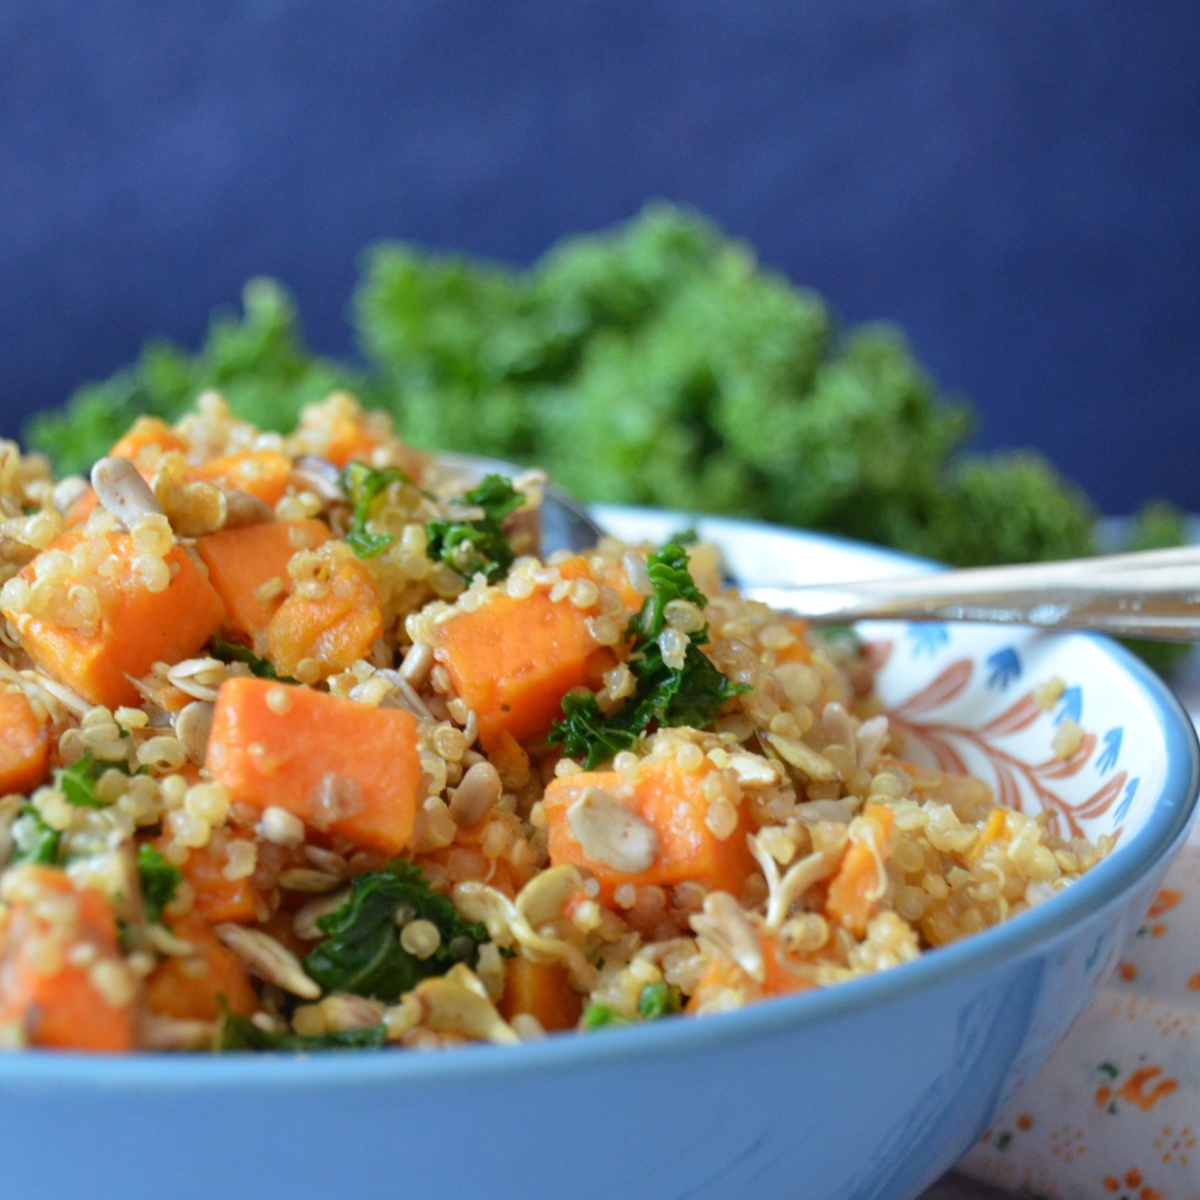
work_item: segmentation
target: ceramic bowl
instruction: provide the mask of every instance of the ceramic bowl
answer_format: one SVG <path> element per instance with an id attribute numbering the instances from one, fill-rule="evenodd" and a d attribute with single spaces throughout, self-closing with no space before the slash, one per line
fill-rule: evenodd
<path id="1" fill-rule="evenodd" d="M 682 1019 L 507 1048 L 480 1047 L 435 1054 L 349 1053 L 309 1057 L 148 1055 L 118 1059 L 32 1053 L 8 1056 L 0 1066 L 0 1159 L 3 1196 L 197 1200 L 219 1196 L 303 1199 L 397 1195 L 582 1200 L 754 1197 L 903 1200 L 916 1195 L 969 1148 L 1020 1081 L 1034 1072 L 1116 963 L 1194 815 L 1198 782 L 1196 741 L 1188 717 L 1161 681 L 1121 648 L 1103 638 L 984 627 L 874 625 L 860 631 L 879 668 L 879 688 L 913 755 L 988 778 L 1002 798 L 1030 812 L 1048 808 L 1061 829 L 1118 836 L 1114 852 L 1079 883 L 1005 924 L 882 974 L 701 1020 Z M 873 548 L 748 522 L 700 519 L 700 532 L 723 545 L 735 576 L 761 583 L 863 577 L 928 567 Z M 691 521 L 676 514 L 604 508 L 599 520 L 627 538 L 661 539 Z"/>

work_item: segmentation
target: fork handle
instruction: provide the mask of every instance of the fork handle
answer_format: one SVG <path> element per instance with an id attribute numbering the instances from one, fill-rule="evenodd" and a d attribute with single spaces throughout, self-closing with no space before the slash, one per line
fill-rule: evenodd
<path id="1" fill-rule="evenodd" d="M 1090 630 L 1117 636 L 1181 642 L 1200 642 L 1200 568 L 1183 568 L 1145 573 L 1123 571 L 1110 576 L 1099 571 L 1090 582 L 1024 587 L 1018 573 L 1013 585 L 981 589 L 973 585 L 968 572 L 949 572 L 890 580 L 811 587 L 743 587 L 743 595 L 820 624 L 841 623 L 868 619 L 1008 623 L 1056 629 Z"/>

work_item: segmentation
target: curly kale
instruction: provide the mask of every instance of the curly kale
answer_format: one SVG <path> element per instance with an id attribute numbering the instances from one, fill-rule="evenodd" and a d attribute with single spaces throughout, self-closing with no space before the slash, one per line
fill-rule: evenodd
<path id="1" fill-rule="evenodd" d="M 227 663 L 237 662 L 248 666 L 251 674 L 255 677 L 297 686 L 299 681 L 289 676 L 280 675 L 269 661 L 257 655 L 247 647 L 229 642 L 218 635 L 212 639 L 211 652 L 215 658 Z"/>
<path id="2" fill-rule="evenodd" d="M 457 963 L 477 964 L 479 946 L 488 939 L 484 925 L 465 920 L 447 897 L 433 891 L 419 866 L 397 860 L 384 869 L 355 876 L 348 899 L 337 910 L 318 920 L 318 926 L 327 936 L 304 958 L 304 969 L 326 992 L 343 991 L 393 1002 L 427 976 L 444 974 Z M 433 954 L 422 960 L 404 950 L 395 917 L 400 912 L 432 922 L 440 934 L 440 944 Z"/>
<path id="3" fill-rule="evenodd" d="M 399 467 L 372 468 L 361 462 L 350 462 L 341 472 L 339 482 L 350 503 L 352 511 L 350 524 L 344 539 L 359 559 L 375 558 L 394 541 L 393 535 L 370 533 L 366 527 L 373 513 L 376 500 L 392 483 L 412 483 L 411 477 Z"/>
<path id="4" fill-rule="evenodd" d="M 689 554 L 677 543 L 670 543 L 648 558 L 647 567 L 653 590 L 625 632 L 630 644 L 629 666 L 637 681 L 637 691 L 617 713 L 605 718 L 594 695 L 581 692 L 570 693 L 562 700 L 563 716 L 552 728 L 549 742 L 562 745 L 567 756 L 583 758 L 586 769 L 592 770 L 622 750 L 633 748 L 640 733 L 656 725 L 704 728 L 711 724 L 727 700 L 748 690 L 747 686 L 731 682 L 700 649 L 708 640 L 708 626 L 690 635 L 681 669 L 667 666 L 657 641 L 665 625 L 665 607 L 673 600 L 688 600 L 702 609 L 708 602 L 688 571 Z"/>
<path id="5" fill-rule="evenodd" d="M 162 912 L 173 900 L 177 890 L 185 879 L 181 870 L 168 862 L 158 850 L 147 844 L 142 844 L 139 849 L 136 863 L 141 893 L 147 918 L 153 922 L 161 921 Z"/>
<path id="6" fill-rule="evenodd" d="M 243 316 L 219 312 L 213 318 L 203 347 L 194 355 L 161 339 L 147 343 L 137 362 L 103 382 L 82 386 L 64 408 L 35 415 L 24 430 L 29 445 L 50 455 L 61 473 L 84 472 L 114 444 L 139 414 L 148 413 L 172 422 L 190 409 L 201 391 L 218 388 L 235 413 L 269 429 L 291 429 L 304 406 L 325 399 L 333 390 L 355 391 L 365 402 L 379 399 L 367 375 L 358 370 L 315 357 L 304 345 L 295 306 L 280 285 L 268 279 L 254 279 L 243 288 Z"/>
<path id="7" fill-rule="evenodd" d="M 166 343 L 150 343 L 134 366 L 78 392 L 64 411 L 34 417 L 26 436 L 67 471 L 86 470 L 141 411 L 174 420 L 204 388 L 220 388 L 236 411 L 267 428 L 291 429 L 302 406 L 343 387 L 393 414 L 399 433 L 417 445 L 477 452 L 550 467 L 558 482 L 582 498 L 759 517 L 872 541 L 960 566 L 1091 554 L 1093 513 L 1085 498 L 1037 456 L 964 457 L 972 421 L 966 402 L 940 394 L 897 330 L 882 325 L 839 332 L 822 298 L 759 266 L 750 250 L 692 211 L 656 203 L 622 226 L 562 242 L 526 271 L 390 242 L 370 249 L 353 305 L 358 339 L 370 367 L 363 371 L 314 357 L 303 345 L 294 306 L 278 285 L 260 279 L 246 286 L 244 317 L 217 316 L 201 351 L 194 356 Z M 499 578 L 503 552 L 484 529 L 446 528 L 437 547 L 463 573 L 477 565 Z M 364 533 L 358 552 L 379 553 L 380 543 Z"/>
<path id="8" fill-rule="evenodd" d="M 504 519 L 523 505 L 525 497 L 512 486 L 511 480 L 491 473 L 478 486 L 462 496 L 458 502 L 462 507 L 483 509 L 483 517 L 457 522 L 438 520 L 429 523 L 427 553 L 430 558 L 444 562 L 453 568 L 466 583 L 477 574 L 482 574 L 490 584 L 503 579 L 516 558 L 502 527 Z"/>
<path id="9" fill-rule="evenodd" d="M 212 1043 L 213 1051 L 247 1051 L 308 1052 L 381 1048 L 386 1042 L 386 1029 L 382 1024 L 365 1028 L 336 1031 L 316 1036 L 274 1033 L 262 1028 L 250 1019 L 226 1010 L 221 1014 Z"/>

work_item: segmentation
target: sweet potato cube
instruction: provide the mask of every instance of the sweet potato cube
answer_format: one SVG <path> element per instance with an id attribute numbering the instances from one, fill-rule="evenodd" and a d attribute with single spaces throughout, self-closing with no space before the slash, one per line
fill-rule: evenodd
<path id="1" fill-rule="evenodd" d="M 27 697 L 20 691 L 0 692 L 0 795 L 11 793 L 28 793 L 45 781 L 49 773 L 49 732 L 46 722 L 37 718 Z"/>
<path id="2" fill-rule="evenodd" d="M 331 555 L 332 569 L 324 594 L 314 597 L 293 591 L 276 610 L 267 627 L 267 655 L 280 673 L 295 676 L 304 659 L 315 659 L 324 675 L 347 669 L 368 656 L 376 639 L 382 635 L 384 625 L 379 596 L 369 570 L 349 553 L 342 544 L 337 543 L 327 548 L 344 553 Z"/>
<path id="3" fill-rule="evenodd" d="M 109 452 L 109 456 L 124 458 L 147 470 L 152 470 L 164 454 L 171 451 L 182 452 L 188 449 L 188 441 L 164 421 L 155 417 L 143 416 L 137 418 L 129 430 L 117 441 Z"/>
<path id="4" fill-rule="evenodd" d="M 21 571 L 19 577 L 30 587 L 27 604 L 3 609 L 15 628 L 26 651 L 36 664 L 88 700 L 112 708 L 141 702 L 132 681 L 148 672 L 156 661 L 177 662 L 196 654 L 220 626 L 225 616 L 224 604 L 195 561 L 181 547 L 172 547 L 165 561 L 172 577 L 166 587 L 153 592 L 139 572 L 137 547 L 131 535 L 124 533 L 91 534 L 75 529 L 65 533 Z M 35 603 L 39 586 L 45 596 L 45 604 Z"/>
<path id="5" fill-rule="evenodd" d="M 373 707 L 309 689 L 244 677 L 227 680 L 219 690 L 205 765 L 233 798 L 261 810 L 274 805 L 287 810 L 318 830 L 340 834 L 357 843 L 393 855 L 403 850 L 412 836 L 417 807 L 422 796 L 416 721 L 406 710 Z"/>
<path id="6" fill-rule="evenodd" d="M 562 696 L 576 687 L 598 687 L 604 671 L 616 664 L 612 650 L 598 645 L 586 625 L 588 615 L 565 600 L 554 602 L 543 588 L 522 599 L 499 593 L 475 610 L 457 615 L 435 628 L 434 656 L 447 667 L 456 690 L 478 717 L 480 743 L 489 752 L 501 743 L 506 733 L 521 742 L 545 736 L 561 713 Z"/>
<path id="7" fill-rule="evenodd" d="M 706 823 L 709 801 L 703 782 L 714 768 L 707 762 L 694 772 L 681 769 L 672 756 L 643 762 L 637 785 L 629 785 L 616 772 L 581 772 L 554 779 L 546 789 L 543 804 L 549 835 L 549 856 L 553 865 L 568 863 L 588 868 L 600 883 L 600 901 L 611 906 L 616 888 L 622 884 L 670 886 L 690 880 L 738 896 L 755 864 L 746 840 L 749 827 L 744 811 L 734 832 L 725 840 L 718 839 Z M 630 874 L 588 856 L 571 828 L 568 811 L 593 786 L 631 809 L 657 831 L 661 847 L 653 864 L 646 870 Z"/>
<path id="8" fill-rule="evenodd" d="M 187 858 L 179 867 L 186 881 L 193 890 L 195 911 L 207 921 L 213 924 L 225 922 L 252 923 L 260 918 L 260 909 L 266 909 L 251 878 L 240 874 L 234 879 L 226 873 L 231 861 L 230 852 L 238 843 L 250 841 L 250 838 L 236 836 L 228 827 L 216 830 L 206 846 L 191 849 Z M 172 840 L 166 834 L 155 840 L 155 848 L 165 855 Z"/>
<path id="9" fill-rule="evenodd" d="M 9 890 L 12 898 L 0 956 L 0 1022 L 17 1026 L 29 1044 L 40 1047 L 101 1052 L 129 1051 L 134 1047 L 138 988 L 120 953 L 115 918 L 104 895 L 94 888 L 79 888 L 62 870 L 27 865 L 13 869 L 22 875 Z M 88 951 L 83 961 L 73 961 L 82 947 Z"/>
<path id="10" fill-rule="evenodd" d="M 519 955 L 508 961 L 503 994 L 499 1004 L 500 1014 L 509 1021 L 518 1014 L 527 1014 L 535 1017 L 544 1029 L 551 1032 L 571 1029 L 578 1023 L 582 1008 L 581 995 L 570 985 L 565 968 L 561 963 L 535 963 Z"/>
<path id="11" fill-rule="evenodd" d="M 265 633 L 271 617 L 281 601 L 291 592 L 292 582 L 287 569 L 288 562 L 298 550 L 316 548 L 329 540 L 329 528 L 320 520 L 306 520 L 269 522 L 223 530 L 197 540 L 196 550 L 209 571 L 209 579 L 227 609 L 226 632 L 234 638 L 254 644 L 256 638 Z M 283 586 L 274 600 L 258 597 L 259 590 L 277 578 Z"/>
<path id="12" fill-rule="evenodd" d="M 147 999 L 150 1010 L 156 1014 L 181 1020 L 214 1021 L 220 1017 L 223 1004 L 229 1011 L 245 1016 L 251 1016 L 259 1007 L 258 998 L 241 960 L 219 940 L 207 921 L 193 913 L 173 923 L 173 934 L 194 946 L 193 955 L 167 957 L 152 973 L 147 982 Z"/>
<path id="13" fill-rule="evenodd" d="M 228 488 L 241 491 L 253 496 L 273 508 L 286 492 L 292 464 L 287 456 L 276 450 L 261 450 L 230 455 L 210 460 L 191 469 L 189 473 L 194 479 L 222 484 Z"/>
<path id="14" fill-rule="evenodd" d="M 894 823 L 893 809 L 885 805 L 868 802 L 863 812 L 851 825 L 851 839 L 838 870 L 831 880 L 826 901 L 826 911 L 829 917 L 861 939 L 866 934 L 868 923 L 885 891 L 887 882 L 883 867 L 892 852 L 891 833 Z"/>

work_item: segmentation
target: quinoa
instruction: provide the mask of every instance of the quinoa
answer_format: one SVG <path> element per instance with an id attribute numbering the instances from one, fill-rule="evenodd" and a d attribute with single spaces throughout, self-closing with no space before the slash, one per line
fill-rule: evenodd
<path id="1" fill-rule="evenodd" d="M 1041 903 L 1099 862 L 1111 844 L 1057 836 L 1050 819 L 999 808 L 983 781 L 942 774 L 907 761 L 875 697 L 865 662 L 808 637 L 804 626 L 724 589 L 717 549 L 693 545 L 684 558 L 690 587 L 666 600 L 653 638 L 635 642 L 644 600 L 655 595 L 652 549 L 607 538 L 582 554 L 538 555 L 536 516 L 546 476 L 531 471 L 508 484 L 513 504 L 498 523 L 510 552 L 505 570 L 465 574 L 462 554 L 433 554 L 432 526 L 483 538 L 486 506 L 344 393 L 306 409 L 293 435 L 266 434 L 233 415 L 219 394 L 207 392 L 175 427 L 142 418 L 105 463 L 140 506 L 135 517 L 105 483 L 97 504 L 83 479 L 55 484 L 43 460 L 0 443 L 0 701 L 30 735 L 20 761 L 0 761 L 0 984 L 6 1047 L 51 1045 L 44 1000 L 4 994 L 21 975 L 48 989 L 87 988 L 107 1016 L 76 1048 L 121 1050 L 229 1046 L 228 1013 L 206 980 L 233 977 L 229 1007 L 263 1039 L 298 1037 L 313 1049 L 358 1033 L 401 1050 L 526 1040 L 578 1026 L 710 1013 L 899 966 Z M 305 688 L 410 732 L 412 791 L 386 800 L 412 817 L 400 848 L 368 834 L 382 784 L 367 743 L 284 804 L 260 802 L 236 786 L 225 742 L 212 741 L 223 698 L 265 675 L 264 708 L 283 728 L 305 710 Z M 137 648 L 141 634 L 120 624 L 190 577 L 225 587 L 210 540 L 238 529 L 282 528 L 280 559 L 238 597 L 225 594 L 219 631 L 183 653 L 127 671 L 122 702 L 97 700 L 90 675 L 55 669 L 46 641 L 83 649 L 118 635 Z M 566 752 L 559 730 L 568 694 L 593 705 L 597 726 L 614 727 L 644 696 L 647 657 L 677 675 L 701 667 L 724 690 L 698 727 L 650 719 L 591 764 Z M 331 945 L 374 885 L 405 895 L 371 932 L 394 973 L 385 981 L 323 985 Z M 517 612 L 536 612 L 578 674 L 501 634 Z M 493 629 L 481 651 L 511 664 L 484 688 L 465 666 L 458 630 Z M 378 473 L 374 497 L 358 512 L 339 468 L 350 460 Z M 1066 760 L 1078 752 L 1086 731 L 1063 720 L 1046 750 Z M 244 750 L 265 780 L 286 769 L 272 745 L 252 740 Z M 1037 688 L 1035 702 L 1048 711 L 1065 686 L 1055 678 Z M 503 698 L 527 676 L 539 681 L 515 707 Z M 702 848 L 689 861 L 678 838 Z"/>

